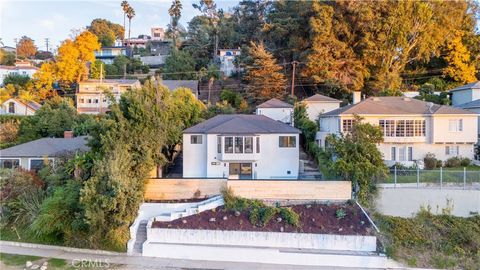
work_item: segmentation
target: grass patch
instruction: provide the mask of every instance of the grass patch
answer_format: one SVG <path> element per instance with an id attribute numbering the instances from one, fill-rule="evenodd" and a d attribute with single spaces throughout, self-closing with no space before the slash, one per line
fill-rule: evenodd
<path id="1" fill-rule="evenodd" d="M 28 228 L 7 226 L 2 226 L 4 227 L 0 227 L 0 240 L 9 241 L 21 242 L 41 244 L 52 245 L 57 245 L 64 246 L 61 240 L 51 237 L 39 237 L 32 232 Z"/>
<path id="2" fill-rule="evenodd" d="M 434 215 L 425 210 L 421 210 L 414 218 L 405 218 L 386 216 L 375 213 L 374 217 L 377 225 L 379 225 L 381 233 L 379 237 L 384 245 L 387 255 L 414 267 L 440 268 L 459 269 L 479 269 L 480 263 L 480 215 L 467 218 L 456 217 L 449 215 Z"/>
<path id="3" fill-rule="evenodd" d="M 64 268 L 67 266 L 67 261 L 63 259 L 54 258 L 50 258 L 47 262 L 48 262 L 48 267 L 51 268 L 53 267 L 54 269 L 59 268 L 63 269 Z"/>
<path id="4" fill-rule="evenodd" d="M 16 255 L 12 254 L 0 253 L 0 261 L 2 261 L 5 265 L 12 266 L 25 266 L 26 262 L 29 261 L 35 261 L 41 259 L 41 257 L 25 255 Z"/>

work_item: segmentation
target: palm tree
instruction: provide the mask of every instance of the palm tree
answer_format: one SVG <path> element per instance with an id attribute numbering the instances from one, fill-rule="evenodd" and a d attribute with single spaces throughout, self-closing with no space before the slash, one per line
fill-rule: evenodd
<path id="1" fill-rule="evenodd" d="M 130 39 L 131 27 L 131 19 L 135 16 L 135 12 L 134 9 L 130 6 L 129 5 L 126 15 L 127 13 L 127 19 L 128 17 L 129 24 L 128 39 Z"/>
<path id="2" fill-rule="evenodd" d="M 181 14 L 182 5 L 180 1 L 181 0 L 173 0 L 172 4 L 168 11 L 168 12 L 171 17 L 171 24 L 170 24 L 173 42 L 174 47 L 176 48 L 177 46 L 177 41 L 178 25 Z"/>
<path id="3" fill-rule="evenodd" d="M 128 2 L 126 1 L 122 1 L 121 4 L 122 10 L 123 8 L 124 16 L 124 20 L 123 24 L 124 32 L 125 30 L 126 14 L 128 10 L 129 6 L 130 7 Z M 125 35 L 124 36 L 125 38 Z"/>

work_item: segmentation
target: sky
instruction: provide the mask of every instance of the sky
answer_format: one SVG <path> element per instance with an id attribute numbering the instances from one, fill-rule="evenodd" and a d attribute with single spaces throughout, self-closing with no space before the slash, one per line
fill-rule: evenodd
<path id="1" fill-rule="evenodd" d="M 0 37 L 5 46 L 14 46 L 14 39 L 25 35 L 33 39 L 40 50 L 46 50 L 45 37 L 50 39 L 50 48 L 56 48 L 61 42 L 70 36 L 72 29 L 79 29 L 87 26 L 94 18 L 102 18 L 123 25 L 123 12 L 120 5 L 121 1 L 101 0 L 94 1 L 58 0 L 53 1 L 35 0 L 24 1 L 12 0 L 0 0 Z M 132 20 L 131 36 L 135 37 L 141 34 L 150 34 L 150 28 L 156 26 L 165 27 L 169 22 L 168 10 L 172 2 L 171 0 L 144 0 L 140 1 L 130 0 L 130 5 L 135 9 L 136 15 Z M 189 20 L 200 13 L 192 7 L 192 2 L 197 4 L 198 0 L 181 0 L 183 6 L 181 24 L 186 26 Z M 221 8 L 227 11 L 239 2 L 234 0 L 217 0 L 217 8 Z"/>

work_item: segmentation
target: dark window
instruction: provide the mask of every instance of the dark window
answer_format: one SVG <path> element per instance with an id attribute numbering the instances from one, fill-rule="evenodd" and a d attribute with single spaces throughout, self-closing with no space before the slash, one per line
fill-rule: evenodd
<path id="1" fill-rule="evenodd" d="M 191 135 L 191 144 L 202 144 L 202 136 L 200 135 Z"/>
<path id="2" fill-rule="evenodd" d="M 245 153 L 253 153 L 253 137 L 245 137 Z"/>
<path id="3" fill-rule="evenodd" d="M 30 170 L 33 171 L 37 172 L 42 169 L 45 165 L 45 163 L 44 159 L 31 159 L 30 162 Z"/>
<path id="4" fill-rule="evenodd" d="M 396 147 L 391 147 L 391 159 L 392 161 L 396 161 Z"/>
<path id="5" fill-rule="evenodd" d="M 224 140 L 224 153 L 233 153 L 233 137 L 225 137 Z"/>
<path id="6" fill-rule="evenodd" d="M 15 112 L 15 103 L 13 102 L 9 102 L 9 110 L 8 108 L 9 113 L 10 113 L 14 114 Z"/>
<path id="7" fill-rule="evenodd" d="M 256 153 L 259 153 L 260 151 L 260 137 L 257 137 L 256 140 Z"/>
<path id="8" fill-rule="evenodd" d="M 217 153 L 221 153 L 222 144 L 221 143 L 222 138 L 219 136 L 217 138 Z"/>
<path id="9" fill-rule="evenodd" d="M 1 159 L 0 162 L 0 168 L 4 169 L 8 169 L 17 168 L 19 167 L 19 160 L 17 159 Z"/>
<path id="10" fill-rule="evenodd" d="M 296 137 L 294 136 L 279 136 L 279 147 L 286 148 L 292 148 L 296 147 Z"/>
<path id="11" fill-rule="evenodd" d="M 413 161 L 413 147 L 409 147 L 407 148 L 408 154 L 407 152 L 408 160 L 409 161 Z"/>
<path id="12" fill-rule="evenodd" d="M 235 153 L 243 153 L 243 137 L 235 137 Z"/>

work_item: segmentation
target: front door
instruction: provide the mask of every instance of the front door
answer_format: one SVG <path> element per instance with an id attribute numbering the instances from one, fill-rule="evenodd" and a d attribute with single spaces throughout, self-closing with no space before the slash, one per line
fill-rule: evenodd
<path id="1" fill-rule="evenodd" d="M 252 164 L 250 163 L 230 163 L 229 166 L 229 179 L 252 179 Z"/>

